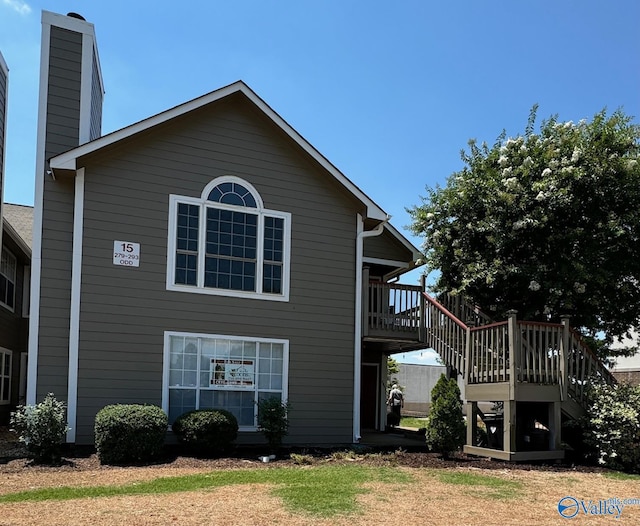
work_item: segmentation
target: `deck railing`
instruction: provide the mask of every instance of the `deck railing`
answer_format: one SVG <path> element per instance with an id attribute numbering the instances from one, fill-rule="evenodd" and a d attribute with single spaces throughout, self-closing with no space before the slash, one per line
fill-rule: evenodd
<path id="1" fill-rule="evenodd" d="M 467 376 L 467 383 L 485 383 L 506 382 L 510 380 L 509 359 L 509 336 L 508 323 L 506 321 L 480 327 L 469 328 L 469 354 L 468 361 L 470 365 Z"/>
<path id="2" fill-rule="evenodd" d="M 517 381 L 541 384 L 558 384 L 560 380 L 563 354 L 563 336 L 564 326 L 560 324 L 524 321 L 519 321 L 517 325 L 519 330 L 519 351 L 516 364 Z"/>
<path id="3" fill-rule="evenodd" d="M 417 338 L 423 331 L 423 305 L 424 301 L 421 287 L 409 285 L 384 283 L 371 281 L 365 292 L 365 305 L 369 308 L 366 312 L 365 335 L 384 332 L 392 333 L 397 335 L 402 334 Z"/>
<path id="4" fill-rule="evenodd" d="M 586 347 L 579 334 L 572 330 L 570 330 L 569 337 L 567 363 L 567 390 L 569 395 L 578 402 L 583 403 L 586 397 L 586 388 L 590 382 L 597 381 L 606 383 L 610 385 L 615 385 L 616 381 L 612 374 L 595 354 Z"/>
<path id="5" fill-rule="evenodd" d="M 425 293 L 426 343 L 435 350 L 446 364 L 455 368 L 464 375 L 467 382 L 472 384 L 514 381 L 520 383 L 559 385 L 564 395 L 568 395 L 580 404 L 584 403 L 587 385 L 595 380 L 615 384 L 615 378 L 583 341 L 578 333 L 569 328 L 569 319 L 565 318 L 561 324 L 517 320 L 514 310 L 508 321 L 473 327 L 467 325 L 436 300 Z"/>
<path id="6" fill-rule="evenodd" d="M 470 303 L 459 295 L 446 294 L 442 294 L 438 296 L 437 300 L 445 309 L 467 325 L 471 327 L 477 327 L 491 324 L 496 321 L 487 315 L 477 306 Z"/>
<path id="7" fill-rule="evenodd" d="M 467 370 L 465 361 L 467 334 L 469 327 L 428 294 L 424 294 L 425 306 L 426 344 L 435 350 L 446 364 L 451 366 L 461 373 Z"/>

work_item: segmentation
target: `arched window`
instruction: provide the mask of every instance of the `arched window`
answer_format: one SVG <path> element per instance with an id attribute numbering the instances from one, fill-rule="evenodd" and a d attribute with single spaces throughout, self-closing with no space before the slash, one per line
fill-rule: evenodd
<path id="1" fill-rule="evenodd" d="M 265 209 L 259 193 L 248 182 L 233 176 L 226 176 L 213 179 L 204 189 L 200 199 L 171 195 L 170 200 L 169 262 L 167 289 L 213 294 L 253 297 L 258 296 L 267 299 L 288 300 L 290 224 L 290 214 Z"/>

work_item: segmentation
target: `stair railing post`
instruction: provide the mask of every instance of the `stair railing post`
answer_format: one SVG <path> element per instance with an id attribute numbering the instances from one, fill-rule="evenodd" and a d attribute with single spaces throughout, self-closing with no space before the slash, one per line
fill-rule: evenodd
<path id="1" fill-rule="evenodd" d="M 563 327 L 562 340 L 562 345 L 560 351 L 560 361 L 559 365 L 560 373 L 559 379 L 560 383 L 560 388 L 561 400 L 563 401 L 567 399 L 568 391 L 568 376 L 569 370 L 568 363 L 568 359 L 570 351 L 570 315 L 561 315 L 561 322 Z"/>
<path id="2" fill-rule="evenodd" d="M 424 273 L 420 277 L 420 287 L 421 289 L 419 297 L 420 298 L 419 305 L 419 332 L 420 342 L 425 343 L 426 341 L 426 319 L 427 315 L 426 308 L 426 299 L 424 295 L 426 291 L 426 277 Z"/>
<path id="3" fill-rule="evenodd" d="M 462 370 L 460 371 L 463 375 L 464 381 L 465 393 L 468 384 L 471 379 L 471 365 L 472 367 L 471 358 L 471 329 L 468 325 L 465 330 L 464 362 L 462 365 Z"/>
<path id="4" fill-rule="evenodd" d="M 520 368 L 520 343 L 519 332 L 517 326 L 517 310 L 512 309 L 512 310 L 507 311 L 508 319 L 508 350 L 507 348 L 509 363 L 509 375 L 510 389 L 514 390 L 515 383 L 517 378 L 516 373 Z"/>

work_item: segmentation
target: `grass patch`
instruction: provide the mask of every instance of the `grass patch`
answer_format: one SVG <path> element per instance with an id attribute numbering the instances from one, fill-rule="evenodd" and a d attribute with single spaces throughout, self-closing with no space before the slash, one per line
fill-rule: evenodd
<path id="1" fill-rule="evenodd" d="M 629 480 L 640 481 L 640 475 L 636 474 L 632 474 L 621 472 L 607 472 L 603 473 L 603 476 L 614 480 L 620 480 L 625 481 Z"/>
<path id="2" fill-rule="evenodd" d="M 479 496 L 500 499 L 516 498 L 522 495 L 521 491 L 523 487 L 522 483 L 503 479 L 498 477 L 467 472 L 461 471 L 444 471 L 434 473 L 440 481 L 444 483 L 466 486 L 475 490 L 473 493 Z"/>
<path id="3" fill-rule="evenodd" d="M 359 466 L 326 466 L 327 467 L 258 469 L 254 470 L 231 470 L 175 477 L 158 478 L 153 480 L 117 486 L 72 487 L 59 487 L 31 490 L 10 494 L 0 495 L 0 503 L 32 501 L 31 502 L 155 494 L 162 494 L 213 489 L 217 487 L 242 484 L 274 484 L 273 494 L 281 498 L 291 511 L 326 517 L 358 512 L 356 496 L 367 492 L 363 484 L 370 481 L 378 481 L 388 483 L 409 483 L 412 479 L 407 473 L 388 467 L 374 468 Z"/>
<path id="4" fill-rule="evenodd" d="M 418 429 L 426 427 L 426 418 L 404 417 L 402 417 L 400 423 L 400 427 L 409 427 Z"/>

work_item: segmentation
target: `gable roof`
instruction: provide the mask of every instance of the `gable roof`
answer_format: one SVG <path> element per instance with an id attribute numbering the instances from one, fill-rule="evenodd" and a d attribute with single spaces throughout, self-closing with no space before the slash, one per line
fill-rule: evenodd
<path id="1" fill-rule="evenodd" d="M 3 203 L 2 211 L 3 211 L 4 232 L 9 234 L 21 247 L 29 257 L 31 256 L 32 242 L 33 218 L 33 207 L 24 205 L 20 205 L 8 203 Z"/>
<path id="2" fill-rule="evenodd" d="M 387 214 L 294 129 L 263 100 L 241 80 L 234 83 L 182 104 L 109 134 L 54 157 L 50 161 L 50 169 L 55 170 L 77 170 L 77 159 L 158 125 L 214 102 L 218 101 L 235 93 L 242 93 L 277 126 L 336 179 L 341 184 L 366 206 L 368 218 L 382 221 L 387 218 Z"/>
<path id="3" fill-rule="evenodd" d="M 242 81 L 238 81 L 229 85 L 177 106 L 65 152 L 54 157 L 50 161 L 50 167 L 53 171 L 58 170 L 67 170 L 74 171 L 78 168 L 77 161 L 80 157 L 90 154 L 183 115 L 196 110 L 206 105 L 223 99 L 236 93 L 241 93 L 289 137 L 329 173 L 354 196 L 366 206 L 366 217 L 373 220 L 384 221 L 389 218 L 388 214 L 373 201 L 291 126 L 247 85 Z M 385 226 L 414 256 L 414 261 L 421 256 L 421 252 L 397 230 L 387 222 Z"/>

